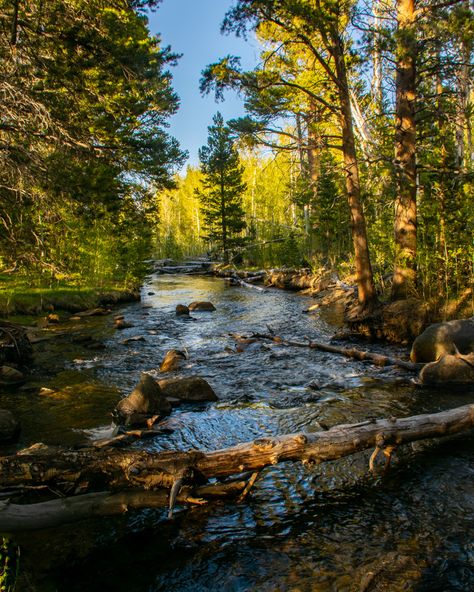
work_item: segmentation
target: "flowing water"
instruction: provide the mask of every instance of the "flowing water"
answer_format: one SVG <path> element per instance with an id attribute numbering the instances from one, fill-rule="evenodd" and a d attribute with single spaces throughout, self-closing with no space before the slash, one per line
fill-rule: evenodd
<path id="1" fill-rule="evenodd" d="M 474 437 L 464 436 L 445 442 L 421 442 L 400 450 L 388 475 L 368 476 L 368 452 L 310 468 L 290 463 L 265 469 L 244 503 L 215 503 L 191 509 L 178 509 L 172 520 L 167 520 L 164 511 L 144 511 L 118 518 L 103 518 L 24 537 L 24 566 L 44 576 L 37 589 L 43 591 L 191 592 L 208 591 L 363 591 L 367 590 L 474 591 Z M 0 393 L 2 406 L 17 410 L 23 424 L 22 445 L 37 441 L 71 445 L 110 434 L 110 412 L 120 397 L 131 390 L 143 371 L 156 372 L 167 349 L 186 349 L 189 359 L 179 375 L 199 374 L 208 380 L 220 398 L 218 403 L 182 406 L 163 422 L 173 432 L 139 444 L 149 450 L 190 449 L 212 450 L 260 437 L 303 431 L 310 432 L 341 423 L 353 423 L 374 417 L 404 416 L 450 408 L 473 401 L 474 389 L 429 390 L 415 386 L 403 370 L 380 368 L 332 354 L 259 341 L 237 354 L 232 333 L 268 332 L 268 327 L 285 338 L 329 340 L 339 317 L 333 308 L 309 315 L 302 312 L 311 302 L 310 297 L 274 290 L 264 292 L 226 285 L 221 279 L 175 275 L 152 277 L 144 288 L 142 301 L 116 310 L 135 326 L 122 331 L 114 330 L 112 317 L 93 317 L 58 327 L 67 334 L 37 344 L 33 376 L 28 389 L 14 393 Z M 175 305 L 196 300 L 212 300 L 217 310 L 212 313 L 193 313 L 193 320 L 175 317 Z M 395 355 L 405 354 L 402 349 L 371 347 Z M 54 389 L 54 393 L 38 394 L 39 386 Z M 129 337 L 142 336 L 145 340 L 122 343 Z"/>

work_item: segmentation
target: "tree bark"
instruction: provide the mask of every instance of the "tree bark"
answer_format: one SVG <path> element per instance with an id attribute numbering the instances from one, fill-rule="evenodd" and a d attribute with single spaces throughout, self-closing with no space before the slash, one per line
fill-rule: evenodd
<path id="1" fill-rule="evenodd" d="M 455 123 L 456 129 L 455 135 L 456 139 L 456 163 L 463 173 L 472 171 L 473 161 L 472 119 L 469 115 L 472 108 L 471 91 L 472 87 L 471 66 L 471 59 L 473 44 L 471 37 L 463 37 L 459 43 L 459 50 L 460 64 L 457 75 L 457 94 Z M 471 10 L 469 0 L 463 2 L 466 11 Z"/>
<path id="2" fill-rule="evenodd" d="M 417 192 L 416 169 L 416 125 L 415 120 L 417 44 L 415 28 L 415 0 L 397 0 L 398 31 L 397 36 L 396 110 L 395 153 L 395 161 L 397 181 L 397 196 L 395 202 L 394 236 L 395 240 L 395 261 L 392 294 L 392 299 L 404 299 L 416 293 L 417 272 L 416 267 L 417 243 Z"/>
<path id="3" fill-rule="evenodd" d="M 338 91 L 340 104 L 343 154 L 346 180 L 346 188 L 348 201 L 351 214 L 351 227 L 355 259 L 359 303 L 365 308 L 373 304 L 376 298 L 373 276 L 369 253 L 365 218 L 361 201 L 359 170 L 355 145 L 350 95 L 344 53 L 343 41 L 338 34 L 333 34 L 333 54 L 335 62 L 338 85 Z"/>

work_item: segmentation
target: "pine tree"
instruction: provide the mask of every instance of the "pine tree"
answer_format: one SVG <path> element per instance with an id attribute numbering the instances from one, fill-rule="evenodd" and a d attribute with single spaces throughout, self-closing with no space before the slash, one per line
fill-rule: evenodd
<path id="1" fill-rule="evenodd" d="M 242 179 L 243 169 L 229 129 L 224 123 L 222 115 L 218 112 L 213 119 L 213 125 L 208 127 L 209 132 L 207 144 L 200 149 L 199 154 L 203 179 L 200 189 L 196 190 L 196 194 L 202 203 L 206 233 L 205 237 L 213 243 L 217 243 L 218 248 L 222 250 L 225 262 L 229 261 L 229 250 L 243 241 L 238 235 L 245 227 L 244 213 L 242 205 L 242 195 L 246 188 L 245 184 Z"/>

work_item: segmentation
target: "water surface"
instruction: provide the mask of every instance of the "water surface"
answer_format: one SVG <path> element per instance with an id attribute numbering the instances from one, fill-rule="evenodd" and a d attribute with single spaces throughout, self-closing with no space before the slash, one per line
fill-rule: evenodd
<path id="1" fill-rule="evenodd" d="M 293 463 L 265 469 L 245 503 L 211 504 L 193 509 L 178 509 L 172 522 L 160 511 L 143 511 L 124 518 L 105 519 L 28 536 L 24 561 L 46 575 L 41 590 L 140 591 L 329 591 L 371 590 L 462 591 L 474 589 L 474 438 L 465 435 L 444 443 L 430 441 L 407 446 L 399 452 L 389 475 L 368 476 L 368 452 L 310 468 Z M 220 398 L 218 403 L 180 407 L 164 422 L 174 433 L 140 444 L 151 450 L 198 448 L 209 451 L 262 436 L 317 430 L 341 423 L 352 423 L 373 417 L 404 416 L 458 406 L 472 401 L 474 389 L 429 390 L 414 386 L 403 370 L 380 368 L 324 352 L 260 342 L 237 354 L 232 333 L 272 332 L 287 338 L 329 340 L 336 328 L 324 319 L 336 320 L 334 314 L 304 314 L 311 298 L 276 290 L 264 292 L 226 285 L 222 279 L 184 276 L 156 276 L 144 287 L 142 301 L 116 310 L 135 326 L 122 331 L 114 330 L 112 317 L 88 318 L 73 326 L 75 342 L 70 334 L 37 344 L 36 363 L 30 387 L 47 386 L 57 390 L 53 395 L 41 395 L 32 390 L 2 395 L 2 405 L 17 409 L 24 425 L 22 445 L 40 440 L 57 444 L 73 444 L 110 433 L 110 412 L 117 401 L 131 390 L 143 371 L 156 372 L 167 349 L 185 349 L 189 359 L 179 375 L 199 374 L 208 380 Z M 218 309 L 212 313 L 194 313 L 191 320 L 175 317 L 174 306 L 196 300 L 211 300 Z M 393 356 L 407 353 L 400 349 L 372 346 Z M 122 343 L 133 336 L 142 336 L 144 341 Z M 97 350 L 97 340 L 106 347 Z"/>

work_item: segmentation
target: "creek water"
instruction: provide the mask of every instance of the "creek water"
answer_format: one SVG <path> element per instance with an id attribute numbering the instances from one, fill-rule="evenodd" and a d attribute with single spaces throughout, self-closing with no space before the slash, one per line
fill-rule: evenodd
<path id="1" fill-rule="evenodd" d="M 103 518 L 23 537 L 22 563 L 39 578 L 35 589 L 42 592 L 83 590 L 128 592 L 271 591 L 313 592 L 371 590 L 461 591 L 474 590 L 474 437 L 463 435 L 447 442 L 424 441 L 399 450 L 388 474 L 368 475 L 368 452 L 311 468 L 289 463 L 264 469 L 245 503 L 214 503 L 190 509 L 178 508 L 170 521 L 163 511 L 143 511 L 117 518 Z M 264 292 L 226 285 L 222 279 L 177 275 L 151 277 L 143 289 L 142 301 L 116 310 L 135 326 L 117 332 L 110 317 L 92 317 L 62 325 L 57 330 L 66 333 L 36 345 L 35 362 L 28 388 L 17 393 L 0 392 L 2 407 L 14 409 L 24 425 L 20 446 L 40 441 L 52 444 L 72 445 L 111 434 L 110 413 L 117 401 L 137 384 L 141 371 L 156 372 L 167 349 L 186 349 L 189 358 L 179 375 L 199 374 L 208 380 L 220 398 L 219 402 L 178 407 L 163 424 L 173 432 L 139 444 L 149 450 L 178 449 L 217 449 L 259 437 L 303 431 L 310 432 L 341 423 L 353 423 L 376 417 L 405 416 L 446 409 L 473 401 L 474 389 L 463 388 L 436 390 L 417 387 L 402 369 L 381 368 L 328 353 L 270 343 L 253 343 L 243 352 L 235 353 L 235 339 L 228 333 L 268 332 L 268 326 L 278 335 L 286 338 L 329 340 L 340 317 L 334 307 L 309 315 L 303 312 L 312 301 L 309 297 L 271 289 Z M 191 320 L 174 316 L 175 305 L 196 300 L 211 300 L 217 308 L 213 313 L 194 313 Z M 399 356 L 407 351 L 385 346 L 370 346 L 376 350 Z M 51 388 L 54 392 L 39 394 L 39 386 Z M 141 335 L 144 341 L 123 341 Z"/>

